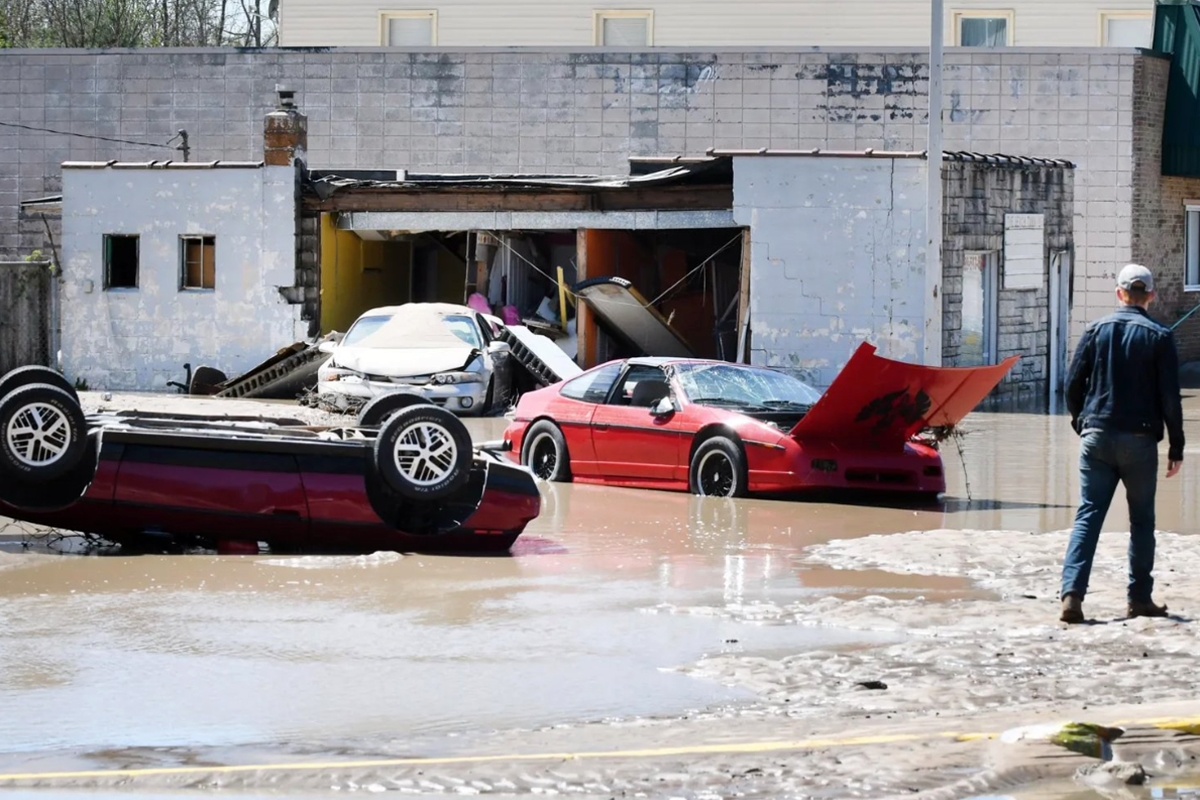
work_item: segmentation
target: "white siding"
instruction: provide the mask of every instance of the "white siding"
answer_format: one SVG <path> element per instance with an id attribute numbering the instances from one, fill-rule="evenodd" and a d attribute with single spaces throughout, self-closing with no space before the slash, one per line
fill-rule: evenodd
<path id="1" fill-rule="evenodd" d="M 437 10 L 437 42 L 440 47 L 493 46 L 552 46 L 585 47 L 593 45 L 595 12 L 601 10 L 637 9 L 654 11 L 654 45 L 661 47 L 719 46 L 924 46 L 929 42 L 928 0 L 738 0 L 735 4 L 725 0 L 590 0 L 392 0 L 281 0 L 281 43 L 286 46 L 380 46 L 380 13 L 390 11 Z M 954 11 L 1001 10 L 1014 12 L 1014 46 L 1091 47 L 1101 44 L 1100 11 L 1152 11 L 1151 0 L 946 0 L 947 44 L 953 43 L 952 19 Z"/>
<path id="2" fill-rule="evenodd" d="M 307 328 L 299 319 L 302 306 L 289 304 L 277 290 L 295 281 L 295 173 L 292 167 L 269 166 L 261 168 L 187 169 L 63 169 L 63 282 L 61 298 L 64 372 L 72 379 L 83 378 L 95 389 L 165 391 L 169 380 L 182 380 L 184 363 L 213 365 L 231 375 L 238 375 L 270 355 L 283 342 L 298 342 Z M 104 290 L 103 235 L 113 233 L 140 235 L 138 288 Z M 215 236 L 215 290 L 180 291 L 180 236 L 186 234 Z"/>

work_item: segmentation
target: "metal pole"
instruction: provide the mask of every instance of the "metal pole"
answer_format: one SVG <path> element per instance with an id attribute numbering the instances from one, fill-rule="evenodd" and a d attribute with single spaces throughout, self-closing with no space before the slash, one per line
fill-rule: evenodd
<path id="1" fill-rule="evenodd" d="M 926 264 L 924 287 L 925 308 L 924 359 L 926 365 L 940 366 L 942 362 L 942 246 L 942 162 L 943 150 L 942 141 L 944 0 L 931 0 L 931 29 L 929 75 L 929 107 L 927 161 Z"/>

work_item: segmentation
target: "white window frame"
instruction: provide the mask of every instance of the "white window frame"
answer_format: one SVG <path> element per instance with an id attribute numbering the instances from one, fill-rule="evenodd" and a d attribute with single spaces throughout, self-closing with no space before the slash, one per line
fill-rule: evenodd
<path id="1" fill-rule="evenodd" d="M 423 10 L 385 11 L 379 12 L 379 40 L 382 46 L 387 47 L 391 46 L 388 35 L 389 21 L 393 19 L 429 19 L 431 26 L 431 37 L 430 46 L 438 46 L 438 13 L 436 9 Z"/>
<path id="2" fill-rule="evenodd" d="M 216 246 L 216 235 L 211 233 L 191 233 L 179 235 L 179 292 L 215 292 L 217 279 Z M 197 286 L 188 285 L 187 276 L 187 242 L 201 240 L 201 266 L 200 270 L 201 278 L 201 285 Z M 210 246 L 213 252 L 213 287 L 203 287 L 203 252 L 205 246 Z M 211 239 L 211 245 L 207 241 Z"/>
<path id="3" fill-rule="evenodd" d="M 1198 243 L 1197 252 L 1198 254 L 1194 264 L 1189 264 L 1189 231 L 1192 214 L 1196 214 L 1200 224 L 1200 200 L 1185 200 L 1184 239 L 1183 246 L 1184 268 L 1184 292 L 1200 292 L 1200 243 Z"/>
<path id="4" fill-rule="evenodd" d="M 1011 9 L 953 9 L 952 14 L 952 24 L 955 46 L 963 46 L 961 42 L 961 23 L 963 19 L 992 18 L 1002 18 L 1006 20 L 1006 45 L 1010 47 L 1014 46 L 1015 36 L 1015 11 Z"/>
<path id="5" fill-rule="evenodd" d="M 1107 10 L 1099 12 L 1099 21 L 1098 42 L 1100 47 L 1108 47 L 1107 38 L 1107 21 L 1114 19 L 1141 19 L 1153 21 L 1153 12 L 1144 10 Z M 1153 23 L 1150 31 L 1153 38 Z"/>
<path id="6" fill-rule="evenodd" d="M 646 19 L 647 40 L 646 47 L 654 47 L 654 11 L 645 9 L 607 9 L 595 11 L 593 19 L 593 41 L 595 46 L 605 46 L 603 31 L 604 27 L 603 23 L 607 19 Z"/>

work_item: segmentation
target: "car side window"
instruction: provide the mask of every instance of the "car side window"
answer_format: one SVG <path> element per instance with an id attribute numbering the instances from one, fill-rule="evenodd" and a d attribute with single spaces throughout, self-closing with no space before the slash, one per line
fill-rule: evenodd
<path id="1" fill-rule="evenodd" d="M 623 405 L 650 408 L 661 399 L 670 396 L 669 385 L 662 369 L 655 366 L 633 365 L 626 373 L 617 391 L 613 393 L 609 402 L 613 405 Z"/>
<path id="2" fill-rule="evenodd" d="M 595 404 L 604 403 L 613 385 L 619 376 L 623 367 L 622 362 L 608 365 L 587 373 L 569 381 L 564 385 L 560 393 L 565 397 Z"/>

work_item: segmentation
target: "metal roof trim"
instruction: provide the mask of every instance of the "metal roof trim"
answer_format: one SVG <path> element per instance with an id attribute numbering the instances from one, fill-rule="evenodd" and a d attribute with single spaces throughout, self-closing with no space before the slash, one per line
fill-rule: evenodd
<path id="1" fill-rule="evenodd" d="M 667 186 L 683 187 L 707 180 L 713 185 L 730 185 L 733 179 L 718 168 L 729 159 L 701 159 L 697 162 L 666 165 L 663 169 L 647 174 L 622 176 L 519 174 L 406 173 L 400 181 L 357 179 L 322 170 L 316 179 L 310 173 L 304 187 L 323 199 L 343 190 L 382 190 L 411 192 L 464 190 L 513 192 L 518 191 L 598 191 L 631 189 L 640 187 Z"/>
<path id="2" fill-rule="evenodd" d="M 666 157 L 660 162 L 650 158 L 640 159 L 630 158 L 631 163 L 671 163 L 688 164 L 700 161 L 731 157 L 808 157 L 843 158 L 925 159 L 929 156 L 927 151 L 890 151 L 867 148 L 863 150 L 828 150 L 817 148 L 790 150 L 765 148 L 738 150 L 726 150 L 711 148 L 706 151 L 707 158 Z M 982 163 L 997 166 L 1049 166 L 1073 169 L 1076 165 L 1070 160 L 1000 154 L 978 153 L 966 151 L 943 151 L 943 161 Z"/>
<path id="3" fill-rule="evenodd" d="M 261 161 L 225 161 L 219 160 L 200 162 L 188 162 L 168 160 L 156 160 L 141 162 L 132 162 L 111 160 L 102 162 L 74 161 L 62 162 L 62 169 L 121 169 L 125 170 L 146 169 L 173 169 L 188 170 L 211 169 L 258 169 L 263 167 L 265 162 Z"/>

